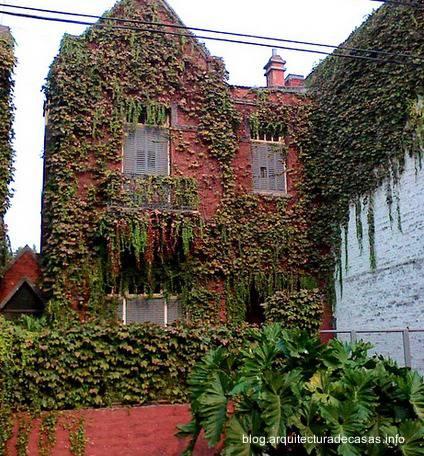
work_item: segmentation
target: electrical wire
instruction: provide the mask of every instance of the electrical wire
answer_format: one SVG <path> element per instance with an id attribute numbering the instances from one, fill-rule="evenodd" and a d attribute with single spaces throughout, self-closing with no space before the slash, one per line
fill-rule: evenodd
<path id="1" fill-rule="evenodd" d="M 31 11 L 68 16 L 73 16 L 96 19 L 101 21 L 122 22 L 133 24 L 138 24 L 152 26 L 160 26 L 199 32 L 203 32 L 224 35 L 278 42 L 282 42 L 309 46 L 330 48 L 365 53 L 370 53 L 384 56 L 388 56 L 397 58 L 400 57 L 418 59 L 424 59 L 424 56 L 419 56 L 408 53 L 398 53 L 394 54 L 390 52 L 382 50 L 351 47 L 303 41 L 257 35 L 223 31 L 219 30 L 194 27 L 189 27 L 177 24 L 169 24 L 161 22 L 149 22 L 136 19 L 100 16 L 81 13 L 68 12 L 56 10 L 52 10 L 0 3 L 0 7 L 5 7 L 22 10 Z M 325 54 L 330 56 L 330 53 Z"/>
<path id="2" fill-rule="evenodd" d="M 17 17 L 56 22 L 80 25 L 85 25 L 93 27 L 104 28 L 119 30 L 130 30 L 140 32 L 145 32 L 155 34 L 167 35 L 191 38 L 238 44 L 250 45 L 255 46 L 278 49 L 310 53 L 338 57 L 344 58 L 364 60 L 377 63 L 390 64 L 419 65 L 413 62 L 405 62 L 394 60 L 385 60 L 363 55 L 358 55 L 330 52 L 326 52 L 317 50 L 300 48 L 246 41 L 206 36 L 202 36 L 191 34 L 185 34 L 149 28 L 142 28 L 130 26 L 119 25 L 119 26 L 107 24 L 75 20 L 32 15 L 7 11 L 0 11 L 0 14 L 4 14 Z"/>

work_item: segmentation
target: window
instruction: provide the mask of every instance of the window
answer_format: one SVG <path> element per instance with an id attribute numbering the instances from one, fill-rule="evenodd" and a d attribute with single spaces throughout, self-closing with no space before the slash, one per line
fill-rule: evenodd
<path id="1" fill-rule="evenodd" d="M 285 163 L 280 142 L 256 141 L 252 141 L 252 161 L 253 183 L 253 188 L 254 192 L 273 193 L 287 193 L 286 182 Z"/>
<path id="2" fill-rule="evenodd" d="M 182 311 L 181 306 L 177 299 L 173 297 L 166 299 L 163 297 L 157 297 L 149 298 L 143 295 L 140 295 L 124 299 L 118 309 L 118 318 L 122 320 L 124 324 L 139 323 L 144 323 L 149 322 L 164 326 L 169 325 L 182 318 Z"/>
<path id="3" fill-rule="evenodd" d="M 123 170 L 125 175 L 169 175 L 169 150 L 168 131 L 166 128 L 146 126 L 140 124 L 128 132 L 124 147 L 124 159 Z"/>

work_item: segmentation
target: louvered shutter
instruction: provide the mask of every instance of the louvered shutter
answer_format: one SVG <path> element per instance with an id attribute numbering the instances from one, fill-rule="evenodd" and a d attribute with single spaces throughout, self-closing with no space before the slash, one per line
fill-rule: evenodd
<path id="1" fill-rule="evenodd" d="M 267 152 L 267 144 L 259 143 L 252 143 L 252 160 L 253 182 L 253 187 L 255 191 L 261 191 L 268 190 L 268 175 Z"/>
<path id="2" fill-rule="evenodd" d="M 123 168 L 124 174 L 135 174 L 136 166 L 136 131 L 132 131 L 128 133 L 125 141 L 124 150 L 124 164 Z"/>
<path id="3" fill-rule="evenodd" d="M 139 298 L 128 300 L 126 313 L 127 319 L 127 323 L 143 323 L 148 322 L 155 323 L 159 325 L 165 325 L 164 315 L 165 317 L 164 306 L 164 299 L 162 298 L 147 299 L 143 297 L 139 297 Z"/>
<path id="4" fill-rule="evenodd" d="M 149 174 L 160 175 L 168 175 L 169 173 L 168 135 L 166 130 L 162 128 L 154 127 L 147 127 L 149 130 L 149 159 L 151 156 L 151 161 L 149 161 L 149 166 L 148 168 Z"/>
<path id="5" fill-rule="evenodd" d="M 285 179 L 285 170 L 281 148 L 279 147 L 277 143 L 253 142 L 252 145 L 252 161 L 253 187 L 254 191 L 281 192 L 286 192 Z"/>
<path id="6" fill-rule="evenodd" d="M 178 320 L 181 320 L 182 316 L 182 307 L 178 300 L 174 299 L 169 299 L 167 305 L 168 309 L 167 322 L 169 324 L 171 324 Z"/>
<path id="7" fill-rule="evenodd" d="M 130 132 L 126 139 L 124 149 L 124 173 L 132 175 L 169 175 L 168 137 L 166 129 L 157 127 L 137 126 L 135 130 Z"/>
<path id="8" fill-rule="evenodd" d="M 276 162 L 277 155 L 276 150 L 277 148 L 272 144 L 268 144 L 267 147 L 266 156 L 268 175 L 268 180 L 266 184 L 267 187 L 266 190 L 271 191 L 276 191 L 276 172 L 277 174 L 276 167 L 277 167 Z"/>
<path id="9" fill-rule="evenodd" d="M 283 155 L 280 149 L 277 153 L 276 156 L 276 190 L 279 192 L 286 192 L 286 184 L 285 165 Z"/>

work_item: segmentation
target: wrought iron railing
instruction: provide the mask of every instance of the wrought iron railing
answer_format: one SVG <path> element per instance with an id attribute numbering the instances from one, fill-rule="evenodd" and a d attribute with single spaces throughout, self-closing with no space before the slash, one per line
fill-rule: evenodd
<path id="1" fill-rule="evenodd" d="M 110 202 L 110 206 L 136 210 L 141 209 L 183 211 L 195 211 L 198 209 L 199 201 L 197 181 L 193 178 L 177 176 L 153 176 L 125 175 L 119 184 L 115 184 L 112 192 L 113 196 Z"/>

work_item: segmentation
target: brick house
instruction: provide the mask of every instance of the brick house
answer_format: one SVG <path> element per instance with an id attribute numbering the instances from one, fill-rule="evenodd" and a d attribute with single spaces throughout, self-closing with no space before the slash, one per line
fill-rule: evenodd
<path id="1" fill-rule="evenodd" d="M 95 297 L 118 297 L 118 313 L 125 322 L 153 321 L 162 324 L 171 323 L 185 314 L 195 315 L 204 304 L 220 319 L 240 318 L 255 321 L 260 319 L 260 302 L 283 282 L 300 283 L 307 260 L 290 257 L 286 236 L 290 226 L 293 237 L 305 235 L 305 223 L 298 213 L 298 186 L 302 168 L 299 158 L 298 117 L 306 103 L 302 75 L 286 75 L 285 60 L 275 51 L 265 67 L 267 87 L 255 88 L 228 85 L 222 61 L 214 57 L 186 30 L 174 36 L 162 33 L 164 26 L 154 25 L 156 33 L 121 30 L 115 23 L 91 28 L 80 37 L 65 37 L 59 54 L 53 63 L 46 88 L 46 138 L 43 193 L 42 250 L 46 290 L 59 302 L 80 311 L 100 311 Z M 152 23 L 184 25 L 166 1 L 128 0 L 118 3 L 106 17 L 124 18 Z M 285 223 L 274 236 L 269 233 L 279 223 L 281 213 Z M 240 303 L 247 295 L 250 303 L 242 309 Z M 250 233 L 244 220 L 253 224 Z M 202 296 L 192 297 L 201 288 Z M 202 305 L 192 304 L 198 298 Z"/>
<path id="2" fill-rule="evenodd" d="M 44 298 L 39 288 L 41 276 L 39 257 L 29 246 L 26 246 L 19 251 L 6 267 L 2 275 L 0 282 L 0 314 L 12 319 L 25 315 L 40 316 L 44 309 Z"/>

